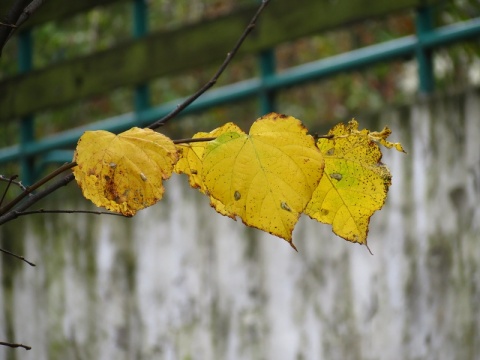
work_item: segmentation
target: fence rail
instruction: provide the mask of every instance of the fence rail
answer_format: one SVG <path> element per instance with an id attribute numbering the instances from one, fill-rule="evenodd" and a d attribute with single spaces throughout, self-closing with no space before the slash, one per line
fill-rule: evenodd
<path id="1" fill-rule="evenodd" d="M 253 6 L 220 18 L 168 32 L 148 33 L 146 6 L 144 0 L 134 0 L 132 41 L 108 50 L 31 72 L 32 46 L 28 30 L 19 36 L 23 74 L 0 82 L 0 122 L 20 117 L 22 122 L 22 140 L 20 144 L 0 150 L 0 163 L 22 160 L 22 177 L 26 183 L 32 182 L 35 169 L 40 169 L 45 163 L 71 161 L 72 151 L 61 150 L 73 146 L 85 130 L 100 129 L 116 132 L 135 126 L 144 126 L 168 113 L 179 103 L 180 99 L 158 106 L 149 106 L 148 80 L 157 76 L 174 73 L 196 66 L 222 60 L 251 15 Z M 250 79 L 210 91 L 185 110 L 186 114 L 251 97 L 259 97 L 263 113 L 272 110 L 276 91 L 283 88 L 392 60 L 415 56 L 419 64 L 420 92 L 429 92 L 433 90 L 432 50 L 457 42 L 480 36 L 480 18 L 434 29 L 431 10 L 439 1 L 426 1 L 368 2 L 368 7 L 363 0 L 341 0 L 334 2 L 306 0 L 300 5 L 284 0 L 272 0 L 261 20 L 255 33 L 241 49 L 242 53 L 258 53 L 261 72 L 259 78 Z M 368 18 L 384 15 L 409 8 L 416 8 L 417 31 L 415 35 L 377 44 L 291 68 L 279 74 L 275 74 L 273 48 L 278 44 Z M 135 111 L 37 140 L 33 138 L 34 121 L 32 115 L 37 111 L 110 91 L 119 86 L 135 86 Z M 93 6 L 93 2 L 87 0 L 83 6 L 75 5 L 70 12 L 59 12 L 56 16 L 71 15 L 77 11 L 85 11 Z M 45 15 L 43 22 L 53 19 Z M 103 5 L 116 1 L 102 1 Z"/>

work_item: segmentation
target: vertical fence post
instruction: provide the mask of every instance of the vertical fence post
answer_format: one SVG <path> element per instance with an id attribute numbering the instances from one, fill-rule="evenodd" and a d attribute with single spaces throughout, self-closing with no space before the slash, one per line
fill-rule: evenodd
<path id="1" fill-rule="evenodd" d="M 147 5 L 146 0 L 133 0 L 133 36 L 137 39 L 143 37 L 148 31 L 148 24 Z M 150 97 L 149 88 L 147 84 L 140 84 L 135 88 L 134 99 L 134 104 L 135 112 L 141 112 L 147 109 L 150 105 Z"/>
<path id="2" fill-rule="evenodd" d="M 417 36 L 420 44 L 416 52 L 416 56 L 418 64 L 419 90 L 421 94 L 426 94 L 430 93 L 434 90 L 435 82 L 433 64 L 432 54 L 431 50 L 423 48 L 422 43 L 422 38 L 434 28 L 433 23 L 432 7 L 422 7 L 417 9 L 416 20 L 416 26 Z"/>
<path id="3" fill-rule="evenodd" d="M 260 71 L 260 75 L 262 81 L 270 76 L 274 75 L 276 66 L 275 58 L 275 54 L 274 50 L 271 49 L 263 51 L 259 54 Z M 260 109 L 261 115 L 263 115 L 273 111 L 275 111 L 275 93 L 271 90 L 263 89 L 259 95 L 260 103 Z"/>
<path id="4" fill-rule="evenodd" d="M 27 156 L 24 151 L 25 147 L 34 140 L 34 119 L 33 115 L 27 115 L 21 119 L 20 138 L 20 147 L 21 151 L 20 168 L 22 182 L 26 185 L 31 185 L 34 180 L 34 160 L 32 156 Z M 28 31 L 21 32 L 18 37 L 18 65 L 20 73 L 26 73 L 32 69 L 32 55 L 33 49 L 31 31 L 27 30 Z"/>

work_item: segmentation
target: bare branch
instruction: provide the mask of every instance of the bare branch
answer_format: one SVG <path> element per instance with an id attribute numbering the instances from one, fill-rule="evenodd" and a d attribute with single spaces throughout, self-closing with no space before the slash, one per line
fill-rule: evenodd
<path id="1" fill-rule="evenodd" d="M 224 61 L 212 78 L 194 94 L 187 98 L 184 102 L 180 104 L 172 111 L 164 117 L 147 127 L 153 130 L 163 125 L 168 121 L 173 118 L 187 107 L 210 88 L 214 86 L 220 76 L 232 60 L 238 51 L 244 41 L 252 30 L 255 28 L 258 17 L 269 2 L 269 0 L 263 0 L 257 11 L 231 51 L 227 55 Z"/>
<path id="2" fill-rule="evenodd" d="M 6 254 L 10 255 L 25 262 L 31 266 L 35 267 L 36 265 L 33 263 L 27 260 L 22 256 L 17 255 L 7 250 L 3 249 L 0 248 L 0 252 L 2 252 Z"/>
<path id="3" fill-rule="evenodd" d="M 13 343 L 3 342 L 0 341 L 0 345 L 15 348 L 21 347 L 27 350 L 31 350 L 31 347 L 26 345 Z"/>

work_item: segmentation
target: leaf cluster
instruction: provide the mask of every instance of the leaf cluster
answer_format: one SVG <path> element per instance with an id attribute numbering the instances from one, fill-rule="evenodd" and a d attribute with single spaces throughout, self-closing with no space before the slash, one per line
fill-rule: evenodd
<path id="1" fill-rule="evenodd" d="M 75 152 L 73 174 L 85 197 L 96 205 L 132 217 L 137 211 L 157 203 L 164 194 L 163 180 L 169 179 L 173 172 L 188 175 L 190 185 L 209 197 L 211 206 L 218 212 L 233 219 L 240 218 L 246 225 L 263 230 L 288 241 L 293 247 L 292 234 L 294 227 L 302 213 L 325 224 L 331 224 L 334 232 L 346 240 L 366 245 L 370 217 L 383 206 L 391 181 L 390 171 L 381 162 L 382 155 L 378 144 L 403 151 L 402 145 L 386 141 L 391 132 L 387 127 L 380 132 L 358 130 L 358 124 L 354 119 L 346 125 L 338 124 L 325 136 L 312 136 L 297 118 L 271 112 L 255 121 L 247 134 L 233 123 L 228 123 L 208 133 L 201 132 L 188 139 L 175 141 L 150 129 L 133 128 L 118 135 L 103 131 L 88 131 L 80 138 Z"/>

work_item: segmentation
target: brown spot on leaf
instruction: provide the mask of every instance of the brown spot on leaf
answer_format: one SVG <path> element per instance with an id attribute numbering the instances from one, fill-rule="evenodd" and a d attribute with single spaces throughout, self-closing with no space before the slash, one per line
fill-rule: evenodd
<path id="1" fill-rule="evenodd" d="M 339 181 L 341 180 L 343 176 L 341 174 L 337 173 L 334 173 L 330 174 L 330 176 L 331 178 L 336 180 Z"/>
<path id="2" fill-rule="evenodd" d="M 292 211 L 291 209 L 286 202 L 281 202 L 281 207 L 282 209 L 290 212 Z"/>
<path id="3" fill-rule="evenodd" d="M 236 201 L 240 200 L 241 196 L 240 192 L 236 191 L 234 193 L 234 198 Z"/>

